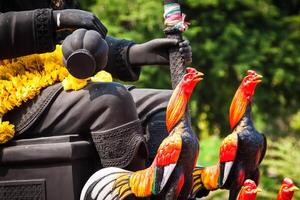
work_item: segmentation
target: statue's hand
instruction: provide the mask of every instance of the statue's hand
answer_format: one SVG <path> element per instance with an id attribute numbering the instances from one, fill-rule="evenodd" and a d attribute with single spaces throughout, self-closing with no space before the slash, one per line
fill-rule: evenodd
<path id="1" fill-rule="evenodd" d="M 63 59 L 64 64 L 67 68 L 70 74 L 77 78 L 84 79 L 90 77 L 94 75 L 105 67 L 107 63 L 108 53 L 108 46 L 106 42 L 97 31 L 91 30 L 82 29 L 78 29 L 75 31 L 65 39 L 62 45 Z"/>
<path id="2" fill-rule="evenodd" d="M 173 47 L 179 47 L 179 51 L 181 54 L 185 62 L 185 64 L 188 64 L 192 62 L 192 50 L 190 44 L 188 40 L 179 41 L 175 39 L 163 38 L 159 38 L 161 39 L 155 39 L 145 43 L 141 44 L 137 44 L 132 46 L 129 51 L 129 61 L 131 65 L 168 65 L 169 63 L 169 49 Z"/>
<path id="3" fill-rule="evenodd" d="M 82 28 L 89 30 L 94 30 L 101 34 L 102 37 L 105 38 L 107 31 L 106 27 L 102 24 L 100 20 L 93 14 L 89 12 L 81 10 L 75 9 L 67 9 L 63 10 L 54 10 L 53 13 L 53 19 L 56 27 L 56 31 L 65 30 L 72 30 L 72 31 L 77 29 Z"/>

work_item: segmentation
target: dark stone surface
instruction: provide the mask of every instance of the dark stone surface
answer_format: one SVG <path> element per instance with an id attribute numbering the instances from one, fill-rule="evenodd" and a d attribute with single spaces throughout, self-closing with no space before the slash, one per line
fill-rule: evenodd
<path id="1" fill-rule="evenodd" d="M 19 197 L 33 199 L 41 199 L 54 200 L 61 199 L 68 200 L 79 199 L 81 190 L 84 184 L 93 173 L 100 168 L 98 157 L 95 151 L 94 147 L 90 141 L 83 139 L 76 135 L 70 136 L 61 136 L 33 139 L 25 139 L 11 142 L 0 148 L 0 199 L 11 199 L 12 192 L 14 197 Z"/>

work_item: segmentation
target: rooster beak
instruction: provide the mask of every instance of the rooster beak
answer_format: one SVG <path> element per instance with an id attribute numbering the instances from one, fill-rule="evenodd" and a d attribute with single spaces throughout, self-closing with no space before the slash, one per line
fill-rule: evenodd
<path id="1" fill-rule="evenodd" d="M 203 80 L 203 78 L 204 74 L 201 72 L 197 72 L 195 79 L 197 81 Z"/>
<path id="2" fill-rule="evenodd" d="M 261 75 L 257 74 L 255 78 L 255 82 L 258 83 L 259 83 L 263 80 L 260 80 L 264 77 Z"/>
<path id="3" fill-rule="evenodd" d="M 289 191 L 298 191 L 300 189 L 296 186 L 294 186 L 290 188 Z"/>
<path id="4" fill-rule="evenodd" d="M 254 193 L 262 192 L 262 189 L 260 188 L 256 188 L 254 191 Z"/>

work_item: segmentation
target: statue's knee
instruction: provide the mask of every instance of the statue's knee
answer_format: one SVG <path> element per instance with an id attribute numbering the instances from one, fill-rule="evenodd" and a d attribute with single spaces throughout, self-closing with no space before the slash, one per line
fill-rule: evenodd
<path id="1" fill-rule="evenodd" d="M 130 93 L 126 87 L 120 84 L 116 83 L 114 83 L 110 89 L 110 92 L 107 93 L 109 93 L 108 98 L 109 103 L 114 107 L 121 109 L 131 108 L 136 107 L 133 105 L 135 105 L 132 97 Z"/>
<path id="2" fill-rule="evenodd" d="M 94 112 L 98 113 L 101 119 L 101 123 L 104 126 L 115 126 L 123 124 L 137 119 L 138 118 L 136 109 L 135 104 L 132 97 L 127 88 L 120 84 L 112 82 L 113 83 L 107 83 L 91 84 L 88 89 L 90 94 L 91 101 L 95 101 L 91 105 L 94 106 L 93 111 Z"/>
<path id="3" fill-rule="evenodd" d="M 117 83 L 113 83 L 108 87 L 107 96 L 105 100 L 105 104 L 111 108 L 113 112 L 117 115 L 119 114 L 125 116 L 131 116 L 133 115 L 137 117 L 135 104 L 132 97 L 130 93 L 126 87 L 122 85 Z"/>
<path id="4" fill-rule="evenodd" d="M 110 83 L 93 83 L 91 84 L 86 88 L 89 92 L 90 100 L 93 101 L 99 101 L 102 105 L 113 106 L 120 106 L 126 104 L 134 104 L 131 96 L 127 88 L 122 85 L 118 83 L 112 82 L 108 82 Z"/>

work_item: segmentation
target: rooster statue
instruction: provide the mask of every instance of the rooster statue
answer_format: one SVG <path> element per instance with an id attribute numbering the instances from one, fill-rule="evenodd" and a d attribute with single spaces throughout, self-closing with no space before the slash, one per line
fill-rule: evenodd
<path id="1" fill-rule="evenodd" d="M 219 160 L 216 165 L 207 167 L 196 167 L 193 173 L 194 183 L 191 198 L 207 196 L 210 191 L 218 189 L 227 189 L 230 191 L 229 196 L 229 200 L 236 200 L 236 199 L 243 184 L 246 179 L 254 180 L 256 184 L 258 184 L 259 178 L 259 171 L 258 167 L 265 155 L 266 149 L 266 139 L 264 135 L 259 133 L 255 128 L 251 120 L 251 108 L 252 98 L 257 84 L 261 82 L 262 76 L 252 70 L 248 70 L 247 76 L 243 80 L 236 92 L 231 104 L 229 114 L 229 119 L 232 133 L 223 140 L 220 147 Z"/>
<path id="2" fill-rule="evenodd" d="M 239 193 L 237 200 L 256 200 L 256 198 L 257 192 L 261 192 L 262 191 L 259 187 L 258 189 L 257 186 L 255 182 L 253 180 L 247 179 L 244 183 Z"/>
<path id="3" fill-rule="evenodd" d="M 187 199 L 192 188 L 192 182 L 193 180 L 192 173 L 195 166 L 198 154 L 198 139 L 190 128 L 184 123 L 190 123 L 189 120 L 182 120 L 187 117 L 186 110 L 189 99 L 195 86 L 202 79 L 203 74 L 197 71 L 193 68 L 187 68 L 185 74 L 173 92 L 167 108 L 166 123 L 169 136 L 163 140 L 157 151 L 157 154 L 152 164 L 149 168 L 140 171 L 134 172 L 112 167 L 102 169 L 92 175 L 85 185 L 81 193 L 80 200 L 91 199 L 109 200 L 118 199 L 122 200 L 129 196 L 142 197 L 148 197 L 153 196 L 159 199 L 171 200 L 182 199 Z"/>
<path id="4" fill-rule="evenodd" d="M 284 178 L 282 182 L 281 186 L 278 193 L 277 200 L 292 200 L 294 193 L 297 190 L 299 190 L 299 188 L 295 186 L 295 185 L 291 179 L 289 178 Z"/>

